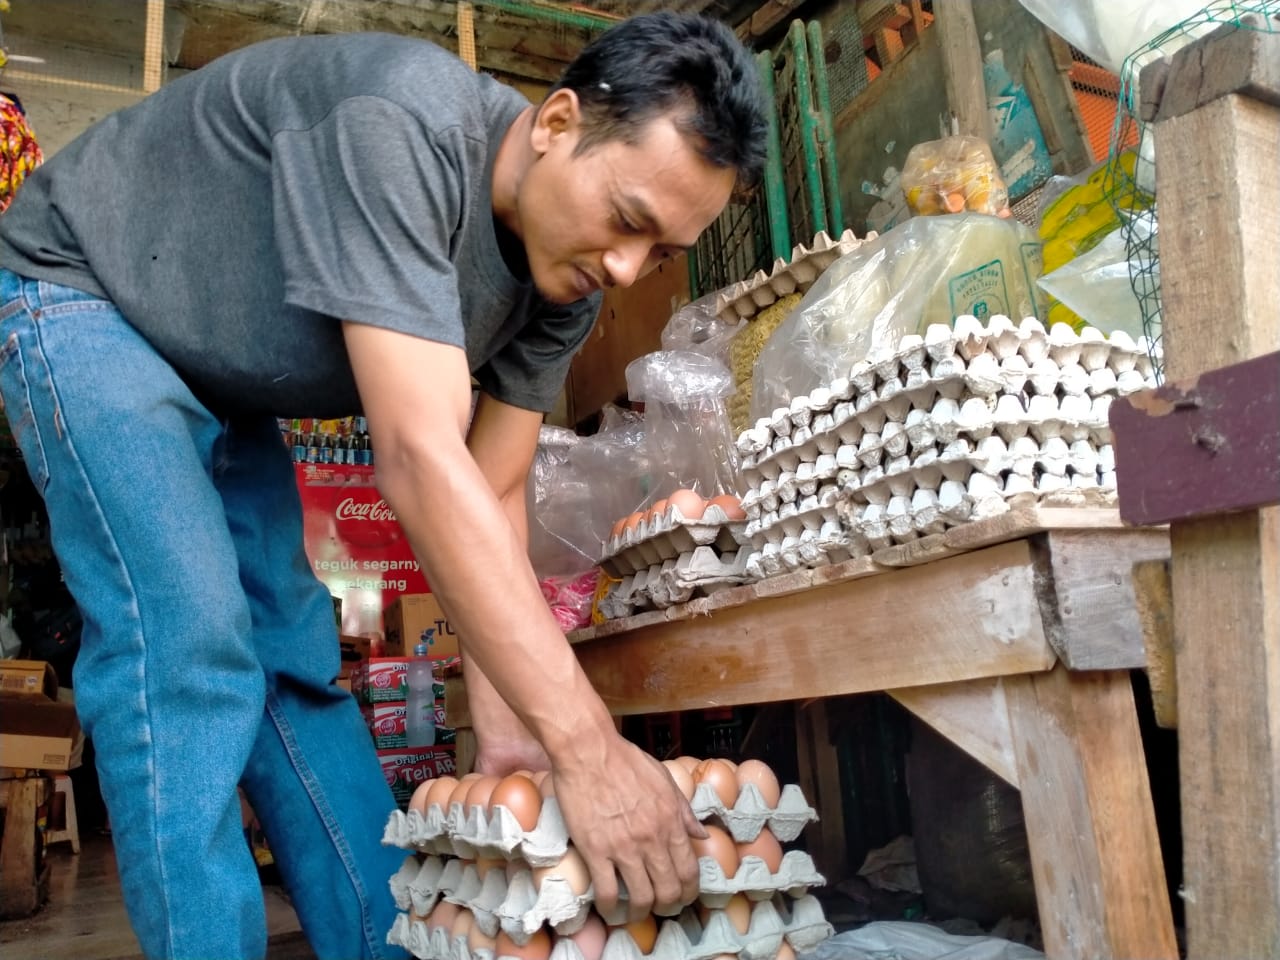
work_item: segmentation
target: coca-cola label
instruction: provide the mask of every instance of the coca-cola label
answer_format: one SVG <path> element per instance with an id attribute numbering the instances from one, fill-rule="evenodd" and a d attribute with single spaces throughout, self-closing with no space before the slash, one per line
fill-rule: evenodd
<path id="1" fill-rule="evenodd" d="M 391 507 L 375 491 L 367 487 L 343 492 L 334 507 L 334 521 L 337 535 L 341 541 L 356 547 L 382 550 L 403 539 L 403 532 Z"/>
<path id="2" fill-rule="evenodd" d="M 347 497 L 340 502 L 335 511 L 335 515 L 338 520 L 350 520 L 379 522 L 384 521 L 396 522 L 396 516 L 384 499 L 379 499 L 375 502 L 361 502 L 352 497 Z"/>

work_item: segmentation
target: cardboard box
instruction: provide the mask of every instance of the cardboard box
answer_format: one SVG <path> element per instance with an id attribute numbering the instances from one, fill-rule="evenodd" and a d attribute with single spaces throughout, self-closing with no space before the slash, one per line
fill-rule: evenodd
<path id="1" fill-rule="evenodd" d="M 77 736 L 80 729 L 74 703 L 56 702 L 58 683 L 51 665 L 44 661 L 0 660 L 0 767 L 58 771 L 69 769 Z"/>
<path id="2" fill-rule="evenodd" d="M 388 651 L 394 648 L 406 656 L 412 655 L 414 646 L 419 642 L 425 630 L 433 630 L 429 651 L 430 657 L 439 658 L 459 655 L 457 636 L 433 594 L 405 594 L 397 597 L 384 613 L 384 629 Z"/>
<path id="3" fill-rule="evenodd" d="M 400 657 L 373 657 L 361 662 L 359 667 L 352 675 L 352 691 L 361 703 L 372 704 L 393 701 L 404 701 L 407 697 L 407 677 L 408 659 Z"/>
<path id="4" fill-rule="evenodd" d="M 361 705 L 361 712 L 373 738 L 375 746 L 380 749 L 407 747 L 406 732 L 406 703 L 402 701 L 387 702 Z"/>
<path id="5" fill-rule="evenodd" d="M 447 775 L 456 775 L 456 766 L 453 747 L 434 746 L 426 748 L 403 748 L 381 749 L 377 752 L 384 776 L 400 808 L 406 808 L 413 793 L 421 783 Z"/>

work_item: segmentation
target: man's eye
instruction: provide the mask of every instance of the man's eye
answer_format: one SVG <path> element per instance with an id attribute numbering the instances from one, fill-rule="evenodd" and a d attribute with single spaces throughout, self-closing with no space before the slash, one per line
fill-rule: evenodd
<path id="1" fill-rule="evenodd" d="M 637 233 L 639 228 L 624 215 L 619 211 L 615 211 L 615 218 L 621 230 L 626 233 Z"/>

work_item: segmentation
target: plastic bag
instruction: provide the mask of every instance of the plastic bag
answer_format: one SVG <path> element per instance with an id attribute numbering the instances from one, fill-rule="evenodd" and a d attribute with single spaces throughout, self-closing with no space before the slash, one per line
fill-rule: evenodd
<path id="1" fill-rule="evenodd" d="M 1142 306 L 1133 289 L 1132 276 L 1140 272 L 1150 272 L 1158 285 L 1158 261 L 1153 248 L 1150 257 L 1129 260 L 1125 232 L 1115 228 L 1087 251 L 1039 279 L 1039 287 L 1058 302 L 1050 311 L 1050 319 L 1068 322 L 1078 329 L 1087 324 L 1109 334 L 1120 329 L 1135 339 L 1143 334 Z M 1135 239 L 1144 240 L 1155 233 L 1155 219 L 1152 211 L 1144 211 L 1131 220 L 1130 231 Z"/>
<path id="2" fill-rule="evenodd" d="M 1035 284 L 1041 273 L 1039 238 L 1017 221 L 968 213 L 951 216 L 913 218 L 833 263 L 770 338 L 760 354 L 753 376 L 751 415 L 753 421 L 848 372 L 852 364 L 878 350 L 895 347 L 903 335 L 923 332 L 930 323 L 951 323 L 955 316 L 969 314 L 985 319 L 999 313 L 1015 318 L 1041 315 Z"/>
<path id="3" fill-rule="evenodd" d="M 644 445 L 644 425 L 638 414 L 607 408 L 601 430 L 591 437 L 581 437 L 563 428 L 543 427 L 527 491 L 530 560 L 539 579 L 555 577 L 571 579 L 592 569 L 599 560 L 601 547 L 615 518 L 637 509 L 648 497 L 650 467 Z"/>
<path id="4" fill-rule="evenodd" d="M 653 497 L 662 497 L 684 486 L 708 499 L 725 493 L 740 494 L 738 467 L 739 461 L 726 402 L 735 390 L 730 370 L 717 358 L 690 351 L 660 351 L 637 358 L 625 368 L 629 399 L 645 404 L 645 443 L 654 473 Z"/>
<path id="5" fill-rule="evenodd" d="M 717 316 L 715 308 L 716 301 L 723 291 L 716 291 L 682 307 L 673 314 L 661 333 L 661 343 L 663 351 L 692 351 L 727 363 L 729 344 L 737 330 L 746 322 L 739 318 L 728 323 Z"/>
<path id="6" fill-rule="evenodd" d="M 901 921 L 875 921 L 856 930 L 844 932 L 821 943 L 805 955 L 807 960 L 1043 960 L 1045 954 L 1028 946 L 989 936 L 957 936 L 927 924 Z"/>
<path id="7" fill-rule="evenodd" d="M 900 178 L 907 205 L 915 214 L 927 216 L 958 213 L 968 211 L 1005 217 L 1010 215 L 1007 190 L 988 144 L 975 137 L 955 136 L 916 144 L 909 151 Z"/>
<path id="8" fill-rule="evenodd" d="M 1034 17 L 1088 57 L 1113 73 L 1119 73 L 1126 57 L 1161 33 L 1179 24 L 1205 7 L 1205 0 L 1164 0 L 1156 4 L 1148 0 L 1076 0 L 1067 4 L 1057 0 L 1019 0 Z"/>

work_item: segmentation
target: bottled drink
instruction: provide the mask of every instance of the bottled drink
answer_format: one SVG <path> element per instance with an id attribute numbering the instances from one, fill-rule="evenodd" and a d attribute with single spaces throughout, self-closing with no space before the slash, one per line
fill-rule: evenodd
<path id="1" fill-rule="evenodd" d="M 425 631 L 421 642 L 416 645 L 409 661 L 407 674 L 406 731 L 406 743 L 408 747 L 425 747 L 435 745 L 435 700 L 433 666 L 428 654 L 431 631 Z"/>

